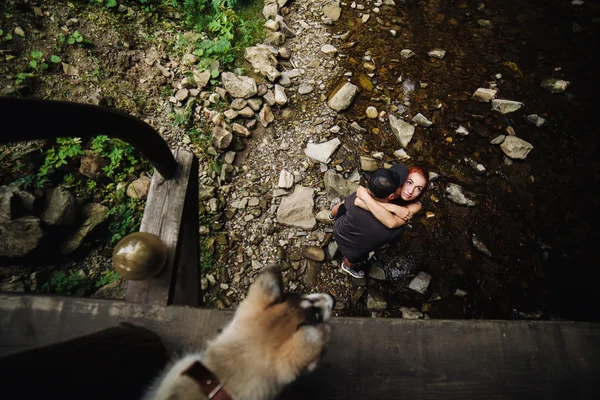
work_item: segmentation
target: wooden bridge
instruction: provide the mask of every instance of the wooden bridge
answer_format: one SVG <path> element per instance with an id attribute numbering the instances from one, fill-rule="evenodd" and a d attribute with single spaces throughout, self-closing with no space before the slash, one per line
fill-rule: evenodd
<path id="1" fill-rule="evenodd" d="M 3 397 L 98 398 L 139 398 L 143 389 L 173 353 L 201 347 L 227 323 L 233 313 L 200 307 L 198 219 L 198 164 L 194 155 L 186 150 L 149 155 L 156 168 L 140 230 L 156 234 L 168 248 L 167 264 L 159 275 L 149 280 L 131 281 L 124 301 L 13 294 L 0 294 L 0 377 Z M 280 399 L 533 399 L 600 399 L 594 384 L 600 375 L 600 323 L 538 321 L 418 320 L 350 318 L 334 318 L 331 345 L 319 368 L 296 382 L 280 395 Z M 10 114 L 39 103 L 20 103 L 0 98 L 0 120 L 7 121 L 7 131 L 19 128 L 11 124 Z M 61 118 L 61 107 L 56 107 L 46 118 Z M 41 103 L 39 113 L 47 109 Z M 48 119 L 39 118 L 48 127 Z M 84 111 L 94 113 L 87 105 Z"/>

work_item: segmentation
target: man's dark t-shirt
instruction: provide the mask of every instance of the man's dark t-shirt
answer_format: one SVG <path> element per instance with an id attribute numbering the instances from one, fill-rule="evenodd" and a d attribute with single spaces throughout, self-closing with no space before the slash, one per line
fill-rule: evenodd
<path id="1" fill-rule="evenodd" d="M 334 224 L 334 237 L 342 254 L 352 263 L 366 260 L 370 251 L 377 249 L 386 243 L 394 241 L 406 228 L 402 227 L 392 229 L 388 228 L 375 218 L 370 212 L 359 207 L 355 206 L 356 192 L 346 198 L 343 205 L 347 211 L 341 215 L 339 213 Z"/>

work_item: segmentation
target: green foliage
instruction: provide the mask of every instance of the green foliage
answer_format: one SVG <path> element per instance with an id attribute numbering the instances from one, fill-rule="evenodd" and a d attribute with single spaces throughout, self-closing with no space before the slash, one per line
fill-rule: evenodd
<path id="1" fill-rule="evenodd" d="M 117 194 L 115 201 L 108 213 L 110 220 L 108 228 L 111 236 L 109 240 L 109 246 L 114 247 L 118 241 L 128 234 L 138 231 L 140 226 L 141 220 L 143 213 L 143 202 L 140 200 L 127 197 L 124 190 L 120 190 Z"/>
<path id="2" fill-rule="evenodd" d="M 87 292 L 94 286 L 88 276 L 81 270 L 79 271 L 66 273 L 63 271 L 56 271 L 52 276 L 49 282 L 44 284 L 41 289 L 42 292 L 47 292 L 51 293 L 72 295 L 80 291 Z"/>
<path id="3" fill-rule="evenodd" d="M 71 45 L 75 45 L 80 48 L 91 45 L 92 43 L 90 40 L 86 39 L 76 30 L 66 39 L 67 44 Z"/>
<path id="4" fill-rule="evenodd" d="M 33 51 L 30 53 L 29 60 L 29 65 L 31 69 L 39 71 L 44 70 L 48 68 L 48 64 L 44 61 L 46 61 L 41 51 Z"/>
<path id="5" fill-rule="evenodd" d="M 4 35 L 4 32 L 2 28 L 0 28 L 0 39 L 4 41 L 8 41 L 12 40 L 13 37 L 11 33 L 10 32 L 6 32 L 6 35 Z"/>
<path id="6" fill-rule="evenodd" d="M 34 73 L 23 72 L 16 74 L 15 83 L 17 85 L 19 85 L 28 79 L 36 75 L 32 74 Z"/>
<path id="7" fill-rule="evenodd" d="M 138 164 L 138 161 L 135 155 L 135 151 L 134 147 L 118 139 L 111 139 L 107 136 L 103 135 L 99 135 L 92 139 L 91 150 L 104 158 L 108 159 L 109 163 L 103 169 L 109 179 L 117 183 L 126 180 L 128 176 L 134 173 Z"/>
<path id="8" fill-rule="evenodd" d="M 210 250 L 206 242 L 201 245 L 200 258 L 200 272 L 202 276 L 209 272 L 213 268 L 215 263 L 212 252 Z"/>
<path id="9" fill-rule="evenodd" d="M 47 180 L 48 175 L 49 175 L 64 165 L 67 165 L 69 161 L 79 156 L 84 154 L 83 151 L 80 138 L 56 138 L 56 145 L 47 150 L 46 149 L 44 162 L 37 174 L 37 179 L 36 186 L 43 187 Z"/>
<path id="10" fill-rule="evenodd" d="M 98 280 L 94 283 L 95 288 L 100 288 L 115 281 L 121 280 L 120 279 L 120 277 L 118 273 L 112 269 L 107 269 L 101 273 L 101 275 Z"/>

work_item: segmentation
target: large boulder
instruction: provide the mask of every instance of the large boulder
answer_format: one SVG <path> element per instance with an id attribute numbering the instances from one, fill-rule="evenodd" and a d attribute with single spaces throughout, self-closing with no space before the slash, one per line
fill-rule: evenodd
<path id="1" fill-rule="evenodd" d="M 316 220 L 313 215 L 314 199 L 314 189 L 297 185 L 293 193 L 287 197 L 283 198 L 281 203 L 277 211 L 277 222 L 283 225 L 300 228 L 307 230 L 312 230 L 316 224 Z"/>
<path id="2" fill-rule="evenodd" d="M 27 255 L 36 249 L 44 234 L 40 226 L 40 219 L 32 217 L 24 217 L 9 221 L 0 222 L 0 257 L 22 257 Z"/>
<path id="3" fill-rule="evenodd" d="M 72 224 L 76 216 L 76 204 L 74 195 L 65 188 L 60 186 L 48 190 L 47 195 L 46 206 L 44 211 L 41 216 L 43 222 L 51 226 L 68 226 Z"/>
<path id="4" fill-rule="evenodd" d="M 77 249 L 85 238 L 96 226 L 105 221 L 108 216 L 109 209 L 105 205 L 94 203 L 89 203 L 82 207 L 83 220 L 81 226 L 67 238 L 62 246 L 61 251 L 63 255 L 69 254 Z"/>

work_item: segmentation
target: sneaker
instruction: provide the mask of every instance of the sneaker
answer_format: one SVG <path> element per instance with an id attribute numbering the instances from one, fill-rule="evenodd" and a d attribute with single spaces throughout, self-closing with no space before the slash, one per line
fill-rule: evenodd
<path id="1" fill-rule="evenodd" d="M 352 268 L 348 266 L 342 261 L 341 267 L 343 271 L 347 273 L 351 276 L 355 278 L 364 278 L 364 272 L 361 270 L 357 270 Z"/>
<path id="2" fill-rule="evenodd" d="M 341 198 L 337 197 L 335 199 L 334 198 L 330 204 L 330 209 L 329 207 L 330 212 L 328 216 L 329 218 L 329 219 L 333 220 L 334 218 L 331 214 L 332 209 L 338 204 L 342 201 Z"/>

